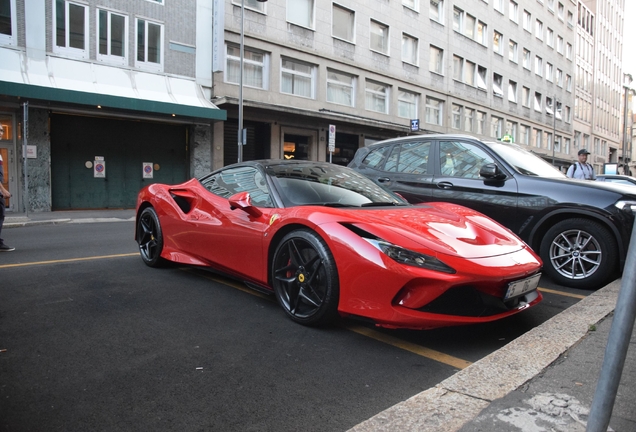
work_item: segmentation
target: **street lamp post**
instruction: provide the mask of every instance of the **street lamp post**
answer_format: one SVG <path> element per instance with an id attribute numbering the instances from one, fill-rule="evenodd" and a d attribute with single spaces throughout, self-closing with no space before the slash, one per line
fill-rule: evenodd
<path id="1" fill-rule="evenodd" d="M 627 175 L 627 129 L 628 107 L 628 93 L 631 89 L 629 87 L 633 81 L 632 74 L 623 73 L 623 86 L 625 90 L 624 95 L 624 116 L 623 133 L 622 154 L 623 170 L 623 174 Z"/>
<path id="2" fill-rule="evenodd" d="M 552 165 L 555 166 L 555 156 L 556 136 L 556 123 L 557 107 L 557 103 L 556 96 L 555 94 L 553 101 L 553 126 L 552 147 Z"/>
<path id="3" fill-rule="evenodd" d="M 244 52 L 244 6 L 245 0 L 241 0 L 241 14 L 240 37 L 240 60 L 239 83 L 238 122 L 238 162 L 242 162 L 243 158 L 243 146 L 246 140 L 245 132 L 243 126 L 243 86 Z M 259 2 L 263 3 L 268 0 L 256 0 Z"/>

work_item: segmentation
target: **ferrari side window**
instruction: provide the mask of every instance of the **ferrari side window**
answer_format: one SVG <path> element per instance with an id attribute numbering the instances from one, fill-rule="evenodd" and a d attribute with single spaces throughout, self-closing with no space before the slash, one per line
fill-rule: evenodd
<path id="1" fill-rule="evenodd" d="M 273 205 L 264 177 L 258 170 L 252 167 L 238 167 L 225 170 L 218 173 L 203 180 L 202 185 L 212 193 L 227 199 L 233 195 L 240 192 L 249 192 L 253 205 L 263 207 L 272 207 Z"/>
<path id="2" fill-rule="evenodd" d="M 423 142 L 416 141 L 402 144 L 399 159 L 397 170 L 399 172 L 407 174 L 428 174 L 428 163 L 429 151 L 431 147 L 431 141 Z"/>
<path id="3" fill-rule="evenodd" d="M 375 169 L 381 169 L 382 162 L 384 161 L 386 155 L 391 148 L 390 146 L 386 146 L 372 151 L 366 156 L 362 163 L 365 167 Z"/>
<path id="4" fill-rule="evenodd" d="M 442 175 L 456 177 L 479 179 L 480 177 L 479 173 L 482 166 L 487 164 L 495 162 L 487 153 L 478 147 L 470 143 L 446 141 L 440 142 L 440 166 Z"/>

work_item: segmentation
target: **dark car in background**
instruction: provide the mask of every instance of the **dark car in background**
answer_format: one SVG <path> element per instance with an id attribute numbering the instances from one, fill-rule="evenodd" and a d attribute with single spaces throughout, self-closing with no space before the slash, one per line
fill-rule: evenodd
<path id="1" fill-rule="evenodd" d="M 631 187 L 601 182 L 570 179 L 539 157 L 517 145 L 498 142 L 485 142 L 467 135 L 419 135 L 382 141 L 358 150 L 349 166 L 372 179 L 379 184 L 399 194 L 412 203 L 442 201 L 464 205 L 487 215 L 516 233 L 538 253 L 544 262 L 544 272 L 556 282 L 566 286 L 592 289 L 599 288 L 616 276 L 624 265 L 636 209 L 636 194 Z"/>
<path id="2" fill-rule="evenodd" d="M 621 184 L 626 185 L 632 186 L 636 186 L 636 178 L 631 176 L 615 174 L 601 174 L 596 176 L 598 181 Z"/>

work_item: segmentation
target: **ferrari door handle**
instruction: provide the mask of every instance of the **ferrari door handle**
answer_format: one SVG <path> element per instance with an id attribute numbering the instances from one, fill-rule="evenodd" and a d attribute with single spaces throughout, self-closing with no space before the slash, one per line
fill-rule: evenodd
<path id="1" fill-rule="evenodd" d="M 441 189 L 450 189 L 454 186 L 453 185 L 451 182 L 443 181 L 444 182 L 439 182 L 437 183 L 437 187 Z"/>
<path id="2" fill-rule="evenodd" d="M 390 178 L 385 177 L 381 177 L 377 179 L 379 183 L 385 183 L 390 181 Z"/>

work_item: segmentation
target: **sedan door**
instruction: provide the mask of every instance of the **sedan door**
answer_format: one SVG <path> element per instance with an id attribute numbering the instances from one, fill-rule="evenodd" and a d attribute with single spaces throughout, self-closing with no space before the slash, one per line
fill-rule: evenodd
<path id="1" fill-rule="evenodd" d="M 518 188 L 517 183 L 513 176 L 504 171 L 503 167 L 487 149 L 473 142 L 454 139 L 438 141 L 434 157 L 435 173 L 432 192 L 433 200 L 455 203 L 481 212 L 516 232 L 520 224 L 517 212 L 518 198 Z M 482 167 L 489 164 L 497 164 L 505 178 L 497 179 L 487 179 L 480 176 L 480 171 Z"/>

